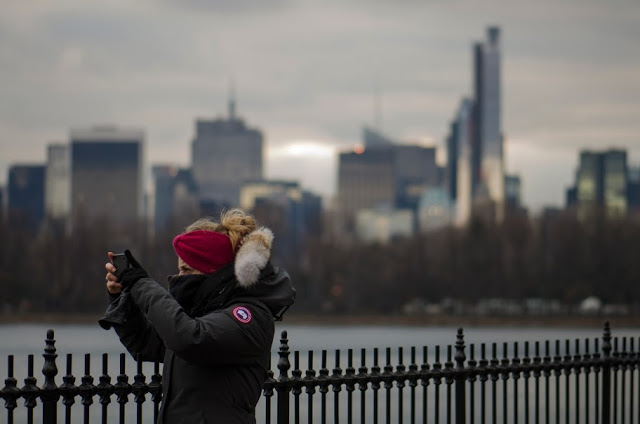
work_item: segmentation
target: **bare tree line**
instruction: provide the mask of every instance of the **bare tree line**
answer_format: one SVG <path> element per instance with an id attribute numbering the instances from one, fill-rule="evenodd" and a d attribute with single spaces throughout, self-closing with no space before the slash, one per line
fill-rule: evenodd
<path id="1" fill-rule="evenodd" d="M 450 227 L 413 237 L 393 240 L 387 244 L 343 243 L 321 234 L 307 237 L 302 250 L 281 252 L 276 249 L 272 262 L 289 270 L 298 291 L 298 297 L 291 313 L 361 313 L 396 314 L 412 299 L 423 299 L 435 302 L 447 297 L 469 302 L 495 297 L 517 299 L 536 297 L 574 303 L 594 294 L 607 302 L 632 303 L 640 299 L 640 221 L 631 219 L 611 221 L 600 217 L 584 224 L 568 213 L 550 218 L 531 220 L 517 215 L 498 225 L 476 219 L 466 228 Z M 188 222 L 176 221 L 162 233 L 149 236 L 142 222 L 118 229 L 106 219 L 74 224 L 73 231 L 64 231 L 51 225 L 36 233 L 0 222 L 0 288 L 0 307 L 5 314 L 19 312 L 98 313 L 105 307 L 104 266 L 107 251 L 130 248 L 153 277 L 163 284 L 168 274 L 176 273 L 176 260 L 170 241 Z M 277 242 L 280 223 L 273 223 Z"/>

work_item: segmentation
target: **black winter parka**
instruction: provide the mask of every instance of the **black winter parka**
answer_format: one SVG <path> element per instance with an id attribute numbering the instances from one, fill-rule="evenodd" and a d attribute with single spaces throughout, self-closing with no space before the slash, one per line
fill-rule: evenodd
<path id="1" fill-rule="evenodd" d="M 185 310 L 166 289 L 150 278 L 141 279 L 130 288 L 126 317 L 119 323 L 112 323 L 122 343 L 135 358 L 139 353 L 143 360 L 163 362 L 163 398 L 158 423 L 166 424 L 185 423 L 217 423 L 242 424 L 255 423 L 255 407 L 260 397 L 262 386 L 267 376 L 271 346 L 274 334 L 274 317 L 282 313 L 294 300 L 295 292 L 285 271 L 271 266 L 268 262 L 273 235 L 268 229 L 260 228 L 246 237 L 236 256 L 232 272 L 221 270 L 211 275 L 198 295 L 206 300 L 207 307 L 201 313 Z M 117 299 L 110 306 L 111 310 L 123 310 Z"/>

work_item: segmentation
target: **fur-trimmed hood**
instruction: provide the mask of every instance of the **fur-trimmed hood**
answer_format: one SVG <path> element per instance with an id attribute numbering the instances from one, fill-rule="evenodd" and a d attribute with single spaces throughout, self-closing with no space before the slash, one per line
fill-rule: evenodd
<path id="1" fill-rule="evenodd" d="M 238 298 L 247 300 L 252 299 L 257 299 L 267 306 L 276 320 L 282 319 L 282 315 L 295 300 L 296 292 L 291 283 L 288 273 L 282 269 L 273 267 L 270 262 L 271 251 L 274 235 L 268 228 L 261 227 L 244 237 L 235 258 L 234 271 L 239 291 L 235 294 Z"/>
<path id="2" fill-rule="evenodd" d="M 271 230 L 265 227 L 261 227 L 243 237 L 235 258 L 235 275 L 239 286 L 243 288 L 248 288 L 254 285 L 258 281 L 261 271 L 266 267 L 271 255 L 271 249 L 274 236 Z"/>

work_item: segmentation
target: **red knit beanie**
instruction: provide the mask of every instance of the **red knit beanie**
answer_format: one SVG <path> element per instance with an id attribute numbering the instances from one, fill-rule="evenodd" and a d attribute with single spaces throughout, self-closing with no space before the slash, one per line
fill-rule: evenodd
<path id="1" fill-rule="evenodd" d="M 226 234 L 205 230 L 198 230 L 177 235 L 173 241 L 173 246 L 176 253 L 182 260 L 195 269 L 205 274 L 211 274 L 225 265 L 233 261 L 234 257 L 230 239 Z"/>

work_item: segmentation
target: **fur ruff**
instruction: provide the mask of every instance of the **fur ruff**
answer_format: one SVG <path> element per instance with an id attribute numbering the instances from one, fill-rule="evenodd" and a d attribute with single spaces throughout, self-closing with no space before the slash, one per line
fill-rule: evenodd
<path id="1" fill-rule="evenodd" d="M 270 257 L 272 243 L 274 236 L 271 230 L 265 227 L 260 227 L 243 238 L 235 259 L 235 272 L 236 278 L 240 286 L 244 288 L 250 287 L 258 281 L 261 270 L 264 269 Z"/>

